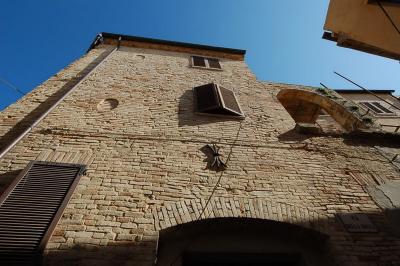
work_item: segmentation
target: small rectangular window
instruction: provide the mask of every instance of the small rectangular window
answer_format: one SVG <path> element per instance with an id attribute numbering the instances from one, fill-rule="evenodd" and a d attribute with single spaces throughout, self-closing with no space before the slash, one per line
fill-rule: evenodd
<path id="1" fill-rule="evenodd" d="M 194 67 L 199 67 L 209 69 L 221 69 L 221 65 L 220 64 L 219 59 L 213 58 L 208 58 L 197 56 L 192 56 L 191 59 L 191 66 Z"/>
<path id="2" fill-rule="evenodd" d="M 194 93 L 195 107 L 196 112 L 203 113 L 225 115 L 244 117 L 244 115 L 233 91 L 213 83 L 209 83 L 201 86 L 195 87 L 193 90 Z"/>
<path id="3" fill-rule="evenodd" d="M 207 61 L 208 59 L 209 67 L 212 68 L 221 69 L 221 67 L 218 59 L 212 58 L 208 58 Z"/>
<path id="4" fill-rule="evenodd" d="M 196 56 L 193 56 L 192 58 L 193 62 L 193 66 L 200 67 L 206 67 L 205 60 L 205 58 Z"/>

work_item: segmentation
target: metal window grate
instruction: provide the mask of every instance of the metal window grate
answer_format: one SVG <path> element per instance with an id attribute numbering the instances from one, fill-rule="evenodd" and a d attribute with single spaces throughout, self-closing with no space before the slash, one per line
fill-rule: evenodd
<path id="1" fill-rule="evenodd" d="M 0 198 L 0 265 L 36 265 L 40 259 L 40 255 L 44 248 L 64 210 L 79 180 L 79 178 L 85 169 L 84 165 L 54 163 L 33 161 L 26 168 L 16 179 L 4 193 Z"/>

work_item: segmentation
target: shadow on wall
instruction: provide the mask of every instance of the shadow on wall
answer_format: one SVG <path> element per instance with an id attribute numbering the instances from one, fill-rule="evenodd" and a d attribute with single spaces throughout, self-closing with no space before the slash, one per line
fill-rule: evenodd
<path id="1" fill-rule="evenodd" d="M 375 147 L 400 148 L 400 134 L 395 134 L 388 132 L 358 132 L 358 131 L 350 133 L 330 133 L 326 132 L 316 133 L 300 133 L 294 128 L 279 135 L 278 140 L 283 142 L 286 141 L 297 141 L 301 142 L 314 137 L 325 137 L 338 138 L 343 139 L 343 141 L 346 145 L 353 146 Z"/>
<path id="2" fill-rule="evenodd" d="M 278 138 L 278 140 L 283 142 L 288 141 L 300 141 L 298 142 L 304 141 L 312 137 L 312 135 L 306 134 L 302 134 L 298 133 L 296 129 L 292 129 L 288 131 L 279 135 Z"/>
<path id="3" fill-rule="evenodd" d="M 159 241 L 139 239 L 113 242 L 103 246 L 84 240 L 85 244 L 79 244 L 80 238 L 76 240 L 63 250 L 51 251 L 45 255 L 44 265 L 94 265 L 98 266 L 131 265 L 156 265 L 160 266 L 203 265 L 221 265 L 248 265 L 249 260 L 256 265 L 263 265 L 267 263 L 276 263 L 272 265 L 304 265 L 313 266 L 328 265 L 349 265 L 348 257 L 352 257 L 352 263 L 356 260 L 360 263 L 377 263 L 376 265 L 390 265 L 378 263 L 388 262 L 396 255 L 390 247 L 396 246 L 397 239 L 389 234 L 386 230 L 383 222 L 384 218 L 381 213 L 371 213 L 367 215 L 376 225 L 378 233 L 373 232 L 347 233 L 337 216 L 324 220 L 312 220 L 313 226 L 320 224 L 330 224 L 328 231 L 335 232 L 332 236 L 313 229 L 306 228 L 301 224 L 291 224 L 264 219 L 246 218 L 213 218 L 181 224 L 161 230 Z M 366 248 L 365 243 L 372 247 L 379 247 L 379 251 L 371 255 L 371 249 Z M 384 234 L 391 236 L 385 238 Z M 339 245 L 336 250 L 335 244 Z"/>
<path id="4" fill-rule="evenodd" d="M 15 170 L 7 172 L 0 174 L 0 195 L 2 194 L 13 181 L 21 172 L 24 169 L 18 169 L 20 170 Z"/>
<path id="5" fill-rule="evenodd" d="M 399 237 L 400 239 L 400 226 L 399 228 L 400 222 L 400 209 L 398 208 L 394 208 L 396 209 L 388 209 L 385 211 L 387 219 L 390 221 L 385 229 L 386 230 L 390 232 L 392 232 L 393 235 Z"/>
<path id="6" fill-rule="evenodd" d="M 159 233 L 160 237 L 158 243 L 152 227 L 147 228 L 155 237 L 143 237 L 139 235 L 118 235 L 119 227 L 105 229 L 100 226 L 91 226 L 98 234 L 107 230 L 114 232 L 117 237 L 113 240 L 74 237 L 68 238 L 64 235 L 56 236 L 50 245 L 55 245 L 60 241 L 63 246 L 57 250 L 50 249 L 44 254 L 43 265 L 51 266 L 60 265 L 110 266 L 129 265 L 154 265 L 156 261 L 158 266 L 169 265 L 177 266 L 184 265 L 213 265 L 217 262 L 226 262 L 222 265 L 232 265 L 232 259 L 239 263 L 233 265 L 246 265 L 250 258 L 257 265 L 263 265 L 267 262 L 276 265 L 306 265 L 311 266 L 330 265 L 334 260 L 335 265 L 350 265 L 348 258 L 352 257 L 351 262 L 371 263 L 367 265 L 397 265 L 395 264 L 383 264 L 396 259 L 400 255 L 392 248 L 398 246 L 399 239 L 392 235 L 385 215 L 378 213 L 366 213 L 378 232 L 360 232 L 350 233 L 346 231 L 345 227 L 337 216 L 326 218 L 312 219 L 305 223 L 297 219 L 293 220 L 292 224 L 265 219 L 245 218 L 246 214 L 241 214 L 237 217 L 231 217 L 207 219 L 185 223 L 163 229 Z M 400 213 L 399 209 L 390 210 L 390 215 L 399 217 Z M 346 213 L 350 216 L 355 213 Z"/>
<path id="7" fill-rule="evenodd" d="M 354 132 L 343 135 L 344 141 L 347 145 L 354 146 L 376 147 L 376 146 L 392 148 L 400 148 L 400 134 L 395 134 L 388 132 Z"/>
<path id="8" fill-rule="evenodd" d="M 266 265 L 273 263 L 273 265 L 307 265 L 311 266 L 324 265 L 330 265 L 324 257 L 327 253 L 325 245 L 328 236 L 316 231 L 298 226 L 269 220 L 242 218 L 217 218 L 198 221 L 164 229 L 160 232 L 159 249 L 157 261 L 157 266 L 172 265 L 176 266 L 185 265 Z"/>
<path id="9" fill-rule="evenodd" d="M 4 135 L 0 139 L 0 152 L 6 147 L 6 145 L 16 138 L 16 137 L 30 127 L 33 123 L 64 95 L 77 84 L 80 80 L 100 63 L 109 53 L 109 51 L 105 51 L 86 67 L 81 71 L 77 73 L 75 77 L 69 79 L 63 86 L 41 103 L 34 109 L 29 113 L 27 114 Z M 59 79 L 58 81 L 63 81 Z"/>
<path id="10" fill-rule="evenodd" d="M 71 243 L 71 248 L 67 248 L 60 250 L 47 252 L 44 256 L 42 266 L 70 265 L 78 266 L 119 266 L 132 265 L 139 266 L 143 265 L 152 266 L 155 264 L 157 241 L 139 241 L 127 240 L 125 241 L 119 241 L 112 243 L 110 243 L 106 246 L 93 243 L 94 244 L 79 244 Z"/>
<path id="11" fill-rule="evenodd" d="M 238 121 L 238 120 L 229 116 L 225 117 L 221 115 L 220 116 L 209 114 L 211 115 L 203 114 L 196 114 L 194 111 L 194 99 L 192 90 L 188 90 L 183 93 L 179 99 L 179 107 L 178 114 L 179 124 L 178 122 L 179 127 L 188 126 L 195 126 L 214 123 L 230 121 Z"/>

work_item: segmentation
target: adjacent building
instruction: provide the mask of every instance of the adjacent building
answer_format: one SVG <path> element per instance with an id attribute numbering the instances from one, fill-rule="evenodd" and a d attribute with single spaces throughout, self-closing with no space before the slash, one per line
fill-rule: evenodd
<path id="1" fill-rule="evenodd" d="M 397 97 L 393 95 L 394 90 L 367 90 L 369 91 L 361 90 L 345 90 L 336 90 L 336 92 L 345 98 L 351 100 L 359 105 L 366 115 L 371 115 L 375 120 L 385 131 L 398 132 L 400 131 L 400 101 Z"/>
<path id="2" fill-rule="evenodd" d="M 398 60 L 400 59 L 400 2 L 396 0 L 330 0 L 330 2 L 325 22 L 323 38 L 329 40 L 336 42 L 338 46 L 359 50 L 365 52 Z"/>
<path id="3" fill-rule="evenodd" d="M 400 265 L 399 205 L 399 134 L 385 132 L 348 97 L 329 90 L 259 81 L 245 63 L 243 50 L 103 33 L 96 38 L 86 54 L 0 113 L 0 178 L 2 193 L 0 200 L 0 260 L 3 265 L 229 265 L 374 265 L 379 266 Z M 342 129 L 340 134 L 333 135 L 313 130 L 322 110 L 333 118 Z"/>

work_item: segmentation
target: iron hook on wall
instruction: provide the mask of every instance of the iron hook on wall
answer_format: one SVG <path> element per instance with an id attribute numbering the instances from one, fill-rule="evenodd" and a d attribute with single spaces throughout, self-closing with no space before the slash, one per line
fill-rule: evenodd
<path id="1" fill-rule="evenodd" d="M 215 169 L 218 171 L 224 170 L 228 167 L 227 166 L 221 159 L 221 154 L 219 153 L 220 147 L 219 147 L 215 144 L 210 145 L 208 144 L 207 143 L 207 147 L 211 150 L 213 158 L 212 161 L 211 165 L 210 163 L 210 168 Z"/>

